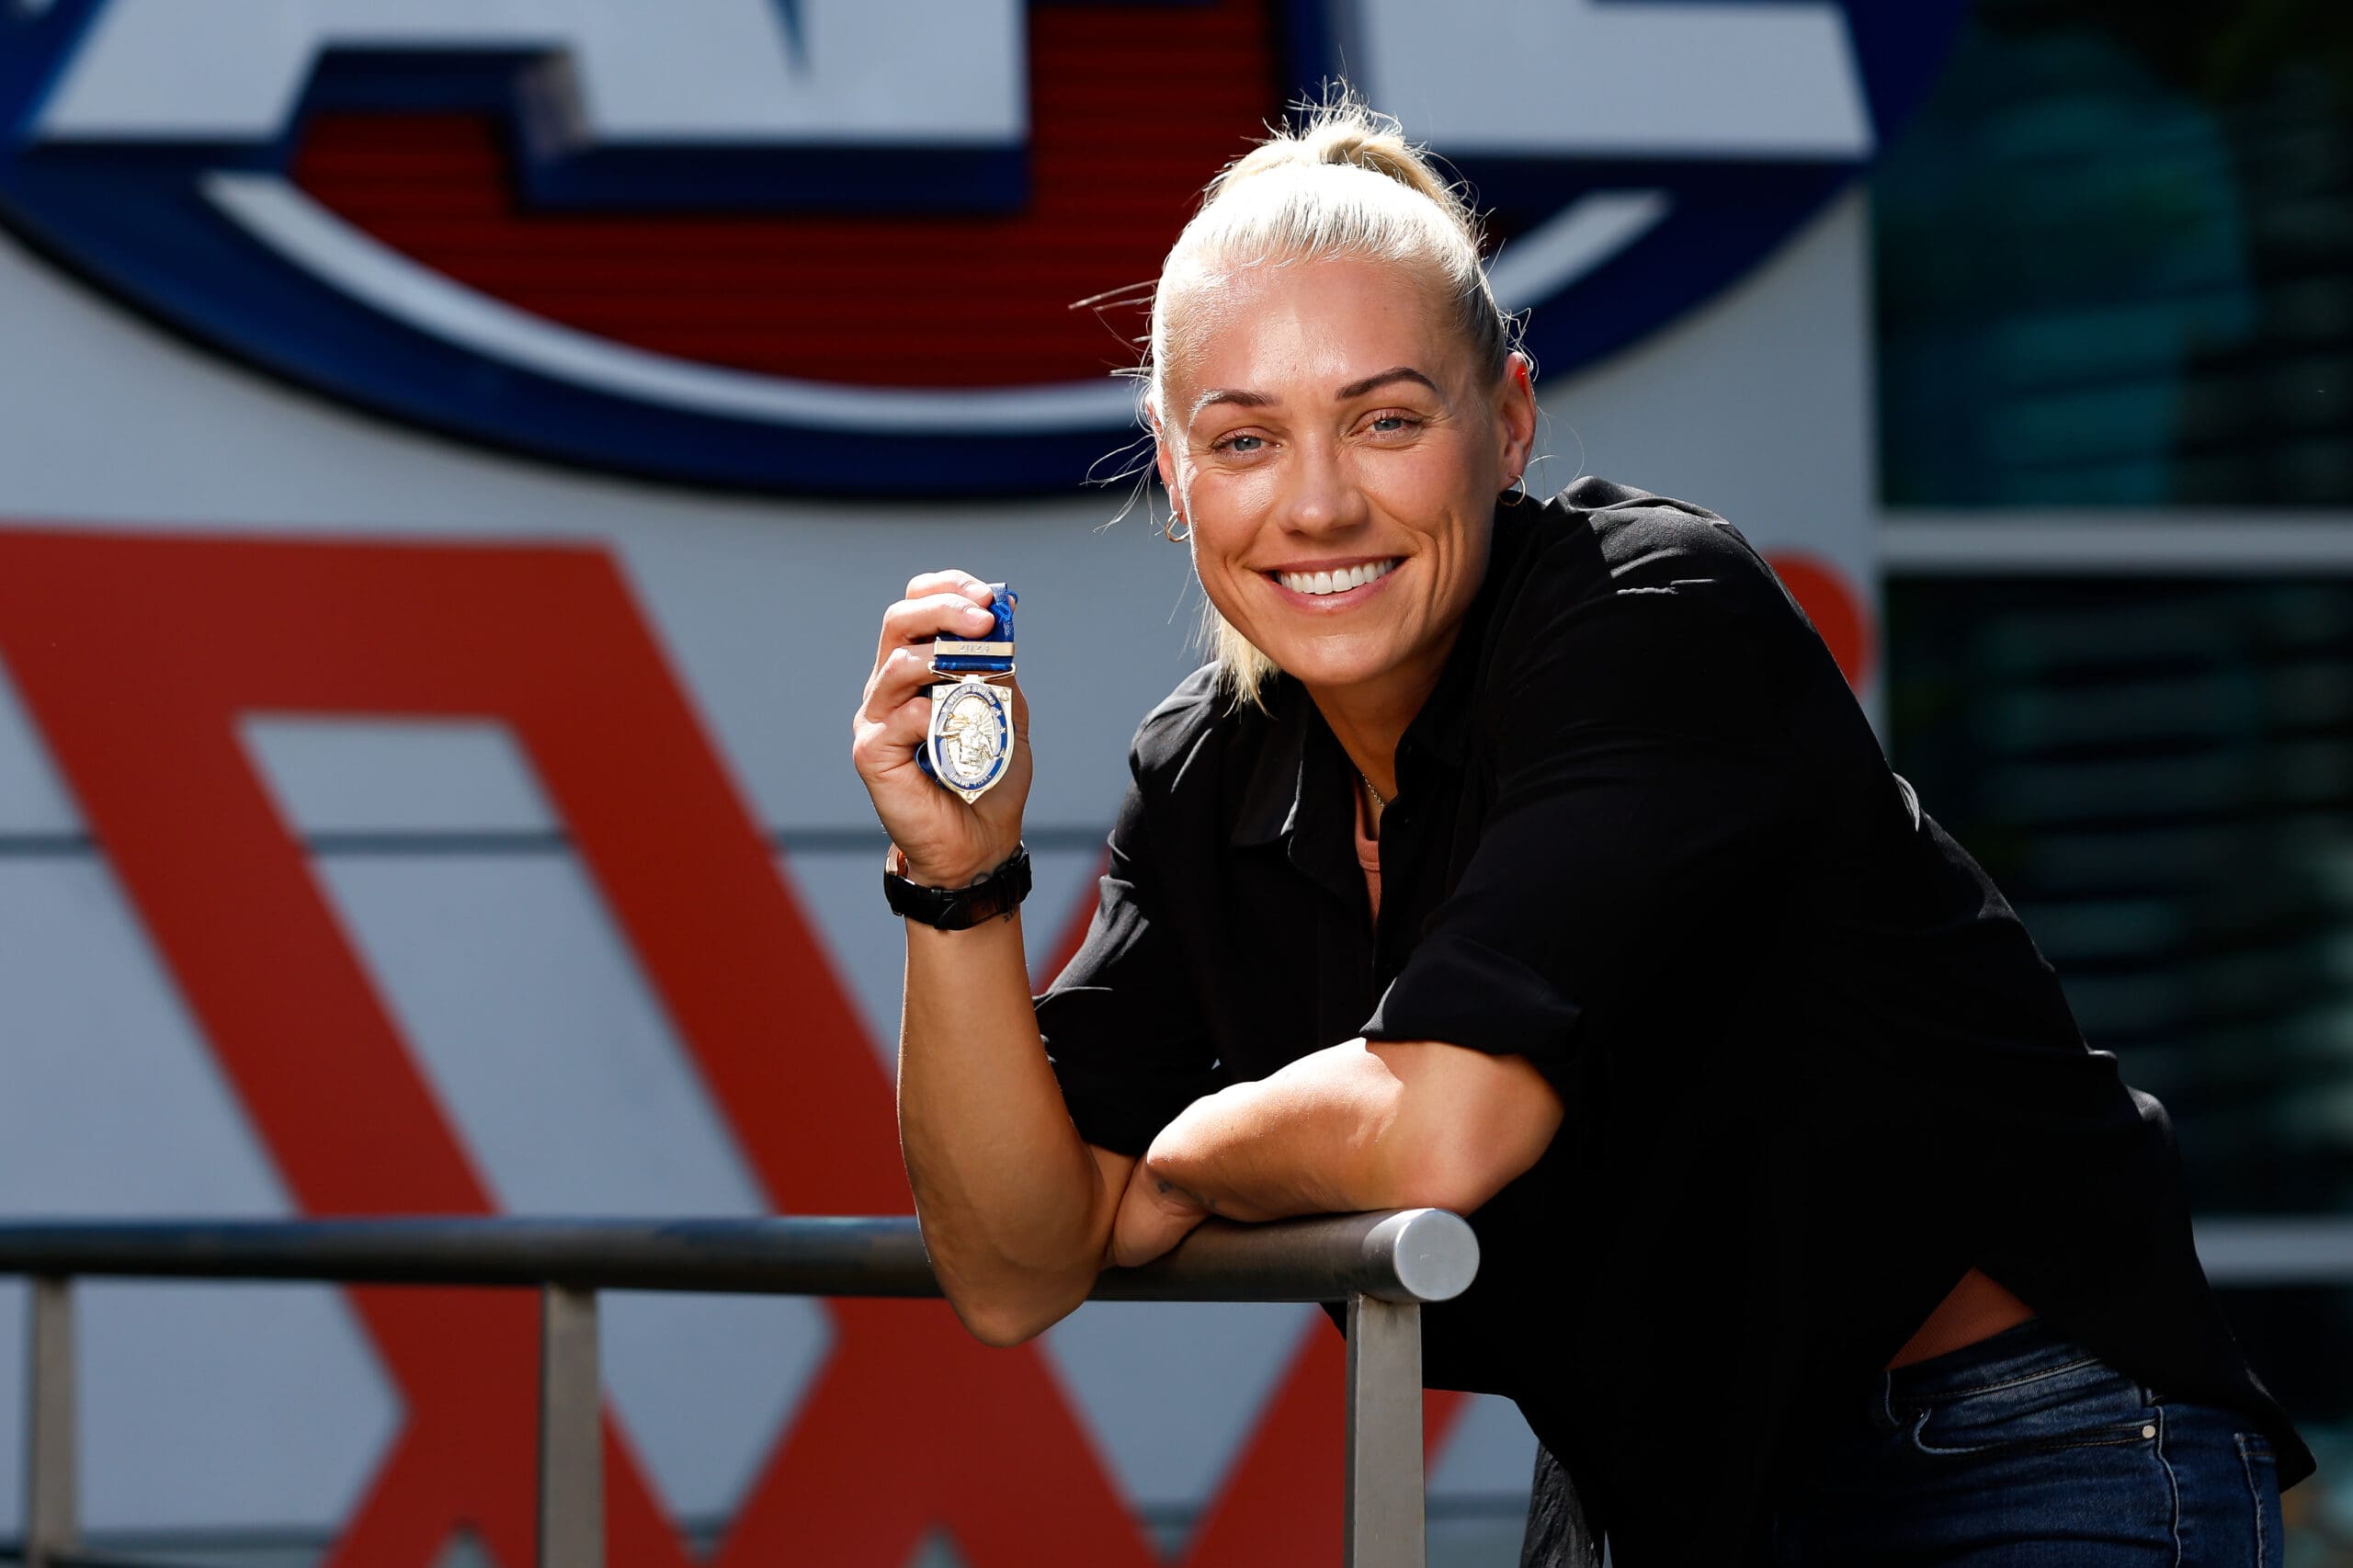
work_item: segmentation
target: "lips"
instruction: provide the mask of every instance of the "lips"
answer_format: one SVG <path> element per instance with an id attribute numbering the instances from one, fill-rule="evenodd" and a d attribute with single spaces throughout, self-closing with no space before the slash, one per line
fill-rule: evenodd
<path id="1" fill-rule="evenodd" d="M 1360 562 L 1333 570 L 1292 572 L 1279 572 L 1270 574 L 1281 585 L 1297 593 L 1316 597 L 1334 596 L 1364 586 L 1385 576 L 1398 565 L 1402 557 Z"/>

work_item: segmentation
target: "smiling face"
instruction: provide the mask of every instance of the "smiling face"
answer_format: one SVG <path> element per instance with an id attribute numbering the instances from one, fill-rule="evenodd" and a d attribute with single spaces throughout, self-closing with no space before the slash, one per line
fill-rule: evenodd
<path id="1" fill-rule="evenodd" d="M 1525 469 L 1535 414 L 1525 361 L 1516 355 L 1501 379 L 1479 360 L 1449 301 L 1421 273 L 1392 262 L 1344 257 L 1249 266 L 1173 281 L 1172 318 L 1182 322 L 1162 370 L 1157 433 L 1160 472 L 1190 528 L 1195 565 L 1212 603 L 1232 627 L 1322 699 L 1417 706 L 1434 683 L 1485 571 L 1495 501 Z"/>

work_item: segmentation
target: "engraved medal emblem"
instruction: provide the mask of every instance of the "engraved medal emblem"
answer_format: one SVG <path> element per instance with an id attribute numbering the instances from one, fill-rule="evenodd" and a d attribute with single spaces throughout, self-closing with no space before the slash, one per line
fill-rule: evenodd
<path id="1" fill-rule="evenodd" d="M 931 710 L 927 733 L 917 761 L 936 781 L 972 803 L 1003 778 L 1010 763 L 1016 741 L 1008 685 L 1015 669 L 1013 613 L 1018 598 L 1007 585 L 991 584 L 995 627 L 984 641 L 935 639 L 931 666 L 934 673 L 957 679 L 930 687 Z"/>
<path id="2" fill-rule="evenodd" d="M 954 684 L 931 687 L 932 710 L 925 750 L 935 779 L 972 802 L 999 780 L 1010 762 L 1014 742 L 1009 695 L 999 687 L 970 676 Z"/>

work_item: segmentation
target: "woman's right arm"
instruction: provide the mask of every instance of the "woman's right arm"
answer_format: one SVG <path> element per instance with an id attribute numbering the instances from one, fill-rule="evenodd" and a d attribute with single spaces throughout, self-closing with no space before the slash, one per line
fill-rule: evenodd
<path id="1" fill-rule="evenodd" d="M 1135 1160 L 1083 1142 L 1066 1108 L 1037 1028 L 1017 911 L 963 931 L 943 931 L 909 920 L 897 1104 L 904 1153 L 926 1244 L 948 1298 L 976 1337 L 999 1346 L 1029 1338 L 1083 1301 L 1106 1258 L 1113 1217 Z M 989 626 L 987 585 L 963 572 L 918 575 L 885 614 L 875 664 L 853 726 L 853 759 L 912 881 L 929 886 L 969 886 L 1015 854 L 1031 774 L 1026 704 L 1017 686 L 1012 698 L 1018 744 L 1003 782 L 972 805 L 934 782 L 915 761 L 928 725 L 929 643 L 936 635 L 972 636 Z"/>
<path id="2" fill-rule="evenodd" d="M 1021 1342 L 1052 1324 L 1084 1300 L 1107 1259 L 1112 1222 L 1135 1159 L 1085 1143 L 1074 1127 L 1036 1026 L 1017 913 L 962 932 L 944 932 L 910 921 L 900 1051 L 899 1115 L 904 1153 L 926 1243 L 949 1297 L 973 1335 L 993 1346 Z"/>

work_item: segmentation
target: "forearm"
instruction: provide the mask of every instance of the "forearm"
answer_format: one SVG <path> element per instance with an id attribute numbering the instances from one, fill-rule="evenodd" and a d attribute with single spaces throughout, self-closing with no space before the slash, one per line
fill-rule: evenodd
<path id="1" fill-rule="evenodd" d="M 1562 1119 L 1559 1098 L 1523 1058 L 1490 1056 L 1438 1043 L 1369 1043 L 1359 1039 L 1303 1057 L 1265 1079 L 1234 1085 L 1195 1102 L 1162 1132 L 1131 1178 L 1131 1209 L 1173 1191 L 1225 1218 L 1253 1221 L 1302 1214 L 1429 1206 L 1472 1211 L 1541 1155 Z"/>
<path id="2" fill-rule="evenodd" d="M 1105 1256 L 1111 1221 L 1129 1162 L 1109 1170 L 1074 1131 L 1048 1062 L 1035 1022 L 1017 914 L 956 933 L 909 922 L 899 1078 L 899 1113 L 903 1149 L 927 1249 L 949 1299 L 977 1335 L 999 1344 L 1029 1336 L 1082 1301 Z"/>
<path id="3" fill-rule="evenodd" d="M 1135 1179 L 1171 1184 L 1219 1216 L 1245 1221 L 1385 1206 L 1382 1199 L 1394 1187 L 1390 1135 L 1403 1108 L 1402 1085 L 1360 1040 L 1301 1059 L 1265 1079 L 1234 1085 L 1195 1102 L 1156 1138 Z"/>

